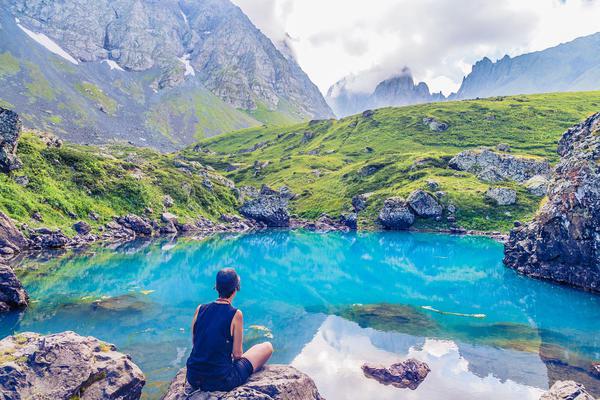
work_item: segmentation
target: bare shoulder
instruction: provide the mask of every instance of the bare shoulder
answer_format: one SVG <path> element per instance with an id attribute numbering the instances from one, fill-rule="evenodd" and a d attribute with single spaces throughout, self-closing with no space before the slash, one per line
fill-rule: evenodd
<path id="1" fill-rule="evenodd" d="M 243 315 L 242 311 L 238 309 L 235 314 L 234 317 L 237 320 L 241 320 L 243 319 Z"/>

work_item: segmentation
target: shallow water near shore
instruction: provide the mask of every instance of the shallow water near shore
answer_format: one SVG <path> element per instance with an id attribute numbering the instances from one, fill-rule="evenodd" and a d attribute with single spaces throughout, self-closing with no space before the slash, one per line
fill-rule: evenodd
<path id="1" fill-rule="evenodd" d="M 242 289 L 234 303 L 244 311 L 246 346 L 262 340 L 271 340 L 276 350 L 272 362 L 290 363 L 312 376 L 325 399 L 535 399 L 556 380 L 572 379 L 582 383 L 594 394 L 600 397 L 600 381 L 591 374 L 591 362 L 600 360 L 600 296 L 522 277 L 502 265 L 502 245 L 488 238 L 402 232 L 334 233 L 323 234 L 299 231 L 267 231 L 251 234 L 214 236 L 201 241 L 187 239 L 129 243 L 115 248 L 98 248 L 54 258 L 23 259 L 15 266 L 34 303 L 25 313 L 4 315 L 0 321 L 0 337 L 23 331 L 49 333 L 71 330 L 117 344 L 119 350 L 129 353 L 147 376 L 145 399 L 159 398 L 178 369 L 183 366 L 190 350 L 190 322 L 197 304 L 215 300 L 214 276 L 221 267 L 235 266 L 242 278 Z M 428 363 L 432 372 L 416 391 L 385 386 L 364 377 L 360 368 L 363 361 L 390 364 L 413 356 Z"/>

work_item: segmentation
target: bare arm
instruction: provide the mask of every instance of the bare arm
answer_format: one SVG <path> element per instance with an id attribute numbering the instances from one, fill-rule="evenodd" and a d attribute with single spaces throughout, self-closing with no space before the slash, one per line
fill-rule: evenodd
<path id="1" fill-rule="evenodd" d="M 231 330 L 233 338 L 233 359 L 240 359 L 243 355 L 243 314 L 239 309 L 234 316 L 232 323 Z"/>
<path id="2" fill-rule="evenodd" d="M 195 338 L 194 337 L 194 327 L 197 320 L 198 315 L 200 308 L 200 306 L 198 306 L 195 312 L 192 322 L 191 330 L 192 334 L 192 343 L 193 343 Z"/>

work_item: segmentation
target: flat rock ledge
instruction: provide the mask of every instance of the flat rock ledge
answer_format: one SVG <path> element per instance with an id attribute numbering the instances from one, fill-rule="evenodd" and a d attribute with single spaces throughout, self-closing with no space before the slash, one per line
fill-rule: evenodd
<path id="1" fill-rule="evenodd" d="M 362 367 L 363 372 L 366 377 L 373 379 L 384 385 L 390 385 L 399 388 L 409 388 L 414 391 L 424 380 L 430 372 L 429 366 L 424 362 L 414 359 L 409 359 L 402 362 L 393 364 L 388 367 L 380 365 L 376 365 L 365 363 Z"/>
<path id="2" fill-rule="evenodd" d="M 573 381 L 557 381 L 550 389 L 540 397 L 540 400 L 596 400 L 589 392 L 587 392 L 584 386 L 580 384 Z"/>
<path id="3" fill-rule="evenodd" d="M 185 377 L 186 369 L 181 369 L 170 385 L 167 393 L 162 400 L 232 400 L 236 399 L 251 400 L 324 400 L 312 379 L 307 375 L 290 366 L 280 365 L 269 365 L 252 375 L 247 383 L 229 392 L 197 392 L 187 398 L 185 393 L 186 387 Z"/>
<path id="4" fill-rule="evenodd" d="M 115 346 L 91 337 L 84 337 L 68 331 L 62 333 L 45 336 L 34 333 L 24 333 L 8 337 L 0 341 L 0 399 L 23 400 L 68 400 L 72 399 L 89 400 L 138 400 L 145 382 L 144 374 L 132 361 L 129 356 L 118 352 Z"/>

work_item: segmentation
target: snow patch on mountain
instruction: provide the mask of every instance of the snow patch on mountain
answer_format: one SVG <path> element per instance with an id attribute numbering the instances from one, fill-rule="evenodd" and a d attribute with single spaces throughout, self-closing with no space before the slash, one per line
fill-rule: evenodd
<path id="1" fill-rule="evenodd" d="M 21 25 L 19 19 L 15 17 L 15 21 L 18 27 L 31 38 L 51 52 L 78 66 L 79 62 L 69 54 L 63 49 L 55 42 L 43 33 L 37 33 L 30 30 Z"/>

